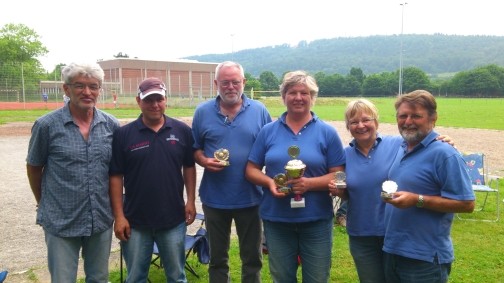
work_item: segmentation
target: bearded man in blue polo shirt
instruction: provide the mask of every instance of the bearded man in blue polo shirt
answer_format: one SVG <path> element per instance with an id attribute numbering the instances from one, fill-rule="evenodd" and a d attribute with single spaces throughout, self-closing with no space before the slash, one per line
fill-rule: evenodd
<path id="1" fill-rule="evenodd" d="M 140 85 L 136 99 L 142 113 L 138 119 L 122 127 L 115 132 L 112 149 L 112 161 L 110 167 L 110 190 L 112 206 L 115 219 L 114 230 L 116 237 L 120 239 L 128 272 L 127 282 L 146 282 L 151 261 L 154 242 L 156 242 L 164 269 L 167 282 L 187 282 L 184 269 L 185 261 L 185 250 L 184 246 L 186 227 L 194 221 L 196 213 L 195 200 L 196 172 L 192 146 L 193 142 L 192 134 L 189 126 L 164 114 L 166 107 L 166 86 L 159 78 L 147 78 Z M 183 196 L 184 186 L 186 189 L 187 201 Z M 123 203 L 123 184 L 125 194 Z"/>
<path id="2" fill-rule="evenodd" d="M 199 191 L 204 211 L 210 246 L 209 283 L 221 283 L 230 281 L 228 252 L 230 244 L 231 223 L 234 219 L 239 240 L 240 255 L 242 262 L 242 283 L 256 283 L 261 281 L 260 272 L 262 265 L 262 257 L 260 248 L 262 237 L 262 227 L 258 209 L 261 200 L 262 192 L 260 188 L 245 179 L 245 168 L 250 150 L 260 129 L 272 120 L 266 108 L 262 103 L 249 99 L 243 92 L 246 81 L 243 68 L 240 64 L 228 61 L 219 64 L 216 68 L 214 82 L 218 92 L 217 97 L 198 106 L 194 115 L 192 129 L 195 142 L 195 161 L 200 165 L 205 168 Z M 214 155 L 219 149 L 223 149 L 225 153 L 229 153 L 227 162 L 220 162 Z"/>
<path id="3" fill-rule="evenodd" d="M 398 129 L 404 140 L 397 154 L 388 174 L 389 179 L 397 183 L 398 190 L 391 199 L 385 198 L 387 203 L 385 211 L 384 264 L 386 282 L 410 282 L 447 283 L 454 257 L 453 245 L 449 234 L 455 213 L 472 212 L 474 208 L 474 196 L 469 175 L 466 170 L 465 163 L 458 151 L 453 147 L 436 139 L 438 135 L 433 129 L 437 120 L 437 106 L 434 96 L 425 90 L 417 90 L 398 97 L 395 104 Z"/>

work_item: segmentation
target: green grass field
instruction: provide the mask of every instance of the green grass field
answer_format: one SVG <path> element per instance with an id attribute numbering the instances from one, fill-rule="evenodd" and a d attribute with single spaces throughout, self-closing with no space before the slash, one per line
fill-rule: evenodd
<path id="1" fill-rule="evenodd" d="M 436 124 L 440 126 L 444 126 L 466 128 L 475 128 L 504 130 L 504 99 L 469 99 L 447 98 L 436 98 L 438 106 L 438 120 Z M 329 121 L 340 121 L 344 120 L 344 114 L 347 103 L 356 98 L 318 98 L 313 110 L 321 119 Z M 380 115 L 380 122 L 387 123 L 396 123 L 394 106 L 395 98 L 389 97 L 384 98 L 369 98 L 378 108 Z M 281 98 L 269 98 L 263 100 L 272 116 L 276 117 L 285 111 L 285 107 L 277 102 Z"/>
<path id="2" fill-rule="evenodd" d="M 454 245 L 456 259 L 453 264 L 449 282 L 454 283 L 473 283 L 490 282 L 500 283 L 504 282 L 504 259 L 502 255 L 504 248 L 504 225 L 500 222 L 486 222 L 464 221 L 455 219 L 452 229 L 452 238 Z M 348 236 L 345 229 L 336 225 L 333 230 L 333 244 L 332 253 L 331 282 L 358 282 L 357 274 L 348 247 Z M 235 236 L 231 241 L 230 262 L 232 282 L 240 282 L 241 268 L 238 251 L 238 241 Z M 188 282 L 201 283 L 208 282 L 207 266 L 199 263 L 196 255 L 191 255 L 189 261 L 201 278 L 197 278 L 193 275 L 187 272 Z M 152 282 L 165 282 L 164 271 L 154 266 L 151 266 L 149 278 Z M 269 272 L 267 254 L 263 257 L 262 282 L 272 282 Z M 487 212 L 475 212 L 478 218 L 483 216 L 488 217 L 495 215 L 495 199 L 492 199 L 492 204 L 487 208 Z M 109 278 L 111 282 L 120 282 L 120 276 L 119 269 L 113 269 Z M 504 184 L 501 182 L 501 189 Z"/>
<path id="3" fill-rule="evenodd" d="M 497 222 L 463 221 L 455 218 L 452 233 L 456 259 L 452 267 L 450 282 L 454 283 L 491 282 L 504 282 L 504 226 L 501 220 Z M 447 98 L 437 98 L 438 106 L 438 120 L 437 125 L 453 127 L 504 130 L 504 99 L 469 99 Z M 358 282 L 353 262 L 348 249 L 348 237 L 344 228 L 335 225 L 334 232 L 333 256 L 330 282 Z M 329 121 L 343 120 L 343 115 L 346 105 L 351 98 L 319 98 L 313 110 L 323 119 Z M 5 110 L 0 112 L 0 124 L 17 121 L 26 121 L 33 122 L 38 117 L 48 112 L 47 110 Z M 386 123 L 395 123 L 394 98 L 371 98 L 380 110 L 380 121 Z M 232 282 L 240 282 L 240 263 L 236 238 L 233 238 L 230 254 L 230 261 Z M 136 118 L 139 114 L 139 110 L 135 105 L 123 106 L 119 109 L 103 109 L 119 118 Z M 496 195 L 491 195 L 485 211 L 472 213 L 471 217 L 481 218 L 494 216 L 497 211 L 496 203 L 504 204 L 501 199 L 496 199 Z M 168 115 L 174 117 L 191 117 L 194 112 L 194 106 L 190 107 L 180 101 L 177 107 L 170 107 L 167 111 Z M 188 273 L 188 282 L 208 282 L 207 271 L 207 265 L 197 264 L 197 256 L 191 256 L 190 261 L 196 268 L 197 273 L 201 275 L 199 279 Z M 277 117 L 284 112 L 285 108 L 278 97 L 262 99 L 273 117 Z M 164 282 L 164 274 L 162 270 L 152 266 L 149 277 L 152 282 Z M 264 256 L 263 282 L 272 282 L 267 264 L 267 256 Z M 114 268 L 111 272 L 110 282 L 120 282 L 119 268 Z M 504 195 L 504 180 L 500 180 L 500 198 Z M 478 197 L 479 205 L 483 197 Z"/>
<path id="4" fill-rule="evenodd" d="M 482 99 L 474 98 L 449 98 L 437 97 L 438 109 L 438 120 L 437 125 L 442 126 L 465 128 L 474 128 L 504 130 L 504 99 L 496 99 L 486 98 Z M 346 106 L 349 101 L 356 98 L 318 98 L 313 110 L 321 119 L 328 121 L 340 121 L 344 119 L 343 115 Z M 28 121 L 32 122 L 41 115 L 48 112 L 48 110 L 0 110 L 0 124 L 17 121 Z M 378 107 L 380 114 L 380 121 L 384 123 L 395 123 L 395 113 L 394 104 L 395 98 L 391 97 L 383 98 L 371 98 L 370 100 Z M 168 103 L 167 115 L 174 117 L 193 117 L 195 106 L 198 102 L 192 101 L 175 100 Z M 139 110 L 135 104 L 122 104 L 120 109 L 103 109 L 119 118 L 136 118 L 139 114 Z M 278 117 L 285 111 L 285 107 L 282 103 L 279 97 L 266 97 L 261 100 L 267 107 L 273 117 Z"/>

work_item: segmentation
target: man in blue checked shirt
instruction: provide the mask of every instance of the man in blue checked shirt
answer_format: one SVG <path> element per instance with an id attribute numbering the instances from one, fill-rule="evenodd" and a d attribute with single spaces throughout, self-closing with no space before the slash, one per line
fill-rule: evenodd
<path id="1" fill-rule="evenodd" d="M 104 77 L 104 72 L 98 64 L 78 64 L 72 63 L 62 70 L 65 94 L 71 99 L 64 106 L 37 119 L 32 128 L 32 135 L 28 146 L 27 167 L 28 179 L 38 207 L 36 223 L 43 226 L 47 248 L 48 266 L 52 282 L 76 282 L 80 249 L 84 260 L 84 268 L 87 282 L 108 282 L 108 263 L 111 247 L 113 218 L 109 196 L 109 163 L 111 158 L 113 131 L 119 127 L 118 119 L 97 109 L 96 106 Z"/>

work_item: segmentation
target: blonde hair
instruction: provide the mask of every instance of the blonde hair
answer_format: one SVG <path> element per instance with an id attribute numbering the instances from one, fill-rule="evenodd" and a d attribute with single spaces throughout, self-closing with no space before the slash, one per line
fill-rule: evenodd
<path id="1" fill-rule="evenodd" d="M 312 107 L 318 94 L 319 88 L 314 77 L 313 77 L 306 72 L 301 70 L 297 70 L 299 71 L 294 71 L 286 73 L 280 86 L 280 92 L 283 100 L 285 96 L 289 89 L 296 85 L 305 85 L 310 91 L 310 95 L 312 99 Z"/>
<path id="2" fill-rule="evenodd" d="M 350 121 L 351 118 L 356 116 L 356 115 L 364 113 L 369 115 L 378 122 L 379 117 L 378 110 L 376 106 L 370 101 L 366 99 L 362 98 L 359 99 L 350 101 L 347 105 L 345 113 L 345 118 L 346 128 L 349 129 L 349 125 Z"/>

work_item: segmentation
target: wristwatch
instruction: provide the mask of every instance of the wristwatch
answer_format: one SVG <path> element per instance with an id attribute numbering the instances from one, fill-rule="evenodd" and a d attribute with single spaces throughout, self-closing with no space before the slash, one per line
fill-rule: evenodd
<path id="1" fill-rule="evenodd" d="M 417 204 L 416 202 L 416 207 L 421 208 L 424 206 L 424 196 L 420 194 L 419 193 Z"/>

